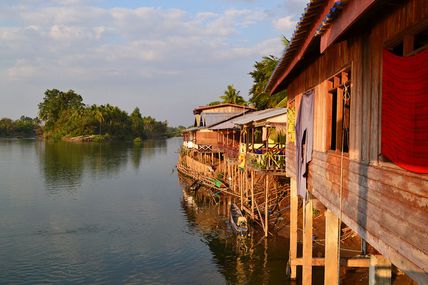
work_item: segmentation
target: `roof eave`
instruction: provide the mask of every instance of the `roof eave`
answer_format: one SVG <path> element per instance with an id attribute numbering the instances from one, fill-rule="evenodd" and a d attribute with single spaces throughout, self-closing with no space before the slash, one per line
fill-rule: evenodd
<path id="1" fill-rule="evenodd" d="M 289 47 L 284 53 L 268 82 L 267 86 L 265 91 L 270 93 L 271 95 L 284 89 L 286 85 L 282 84 L 302 59 L 310 46 L 314 43 L 315 38 L 321 36 L 320 45 L 320 53 L 323 52 L 348 30 L 350 26 L 368 10 L 377 0 L 333 0 L 325 1 L 323 8 L 321 10 L 320 2 L 312 0 L 308 5 L 308 7 L 313 4 L 315 5 L 312 11 L 308 8 L 302 17 L 294 34 Z M 303 31 L 308 27 L 308 21 L 312 21 L 313 23 L 309 32 L 305 34 Z M 331 15 L 333 9 L 336 14 Z"/>

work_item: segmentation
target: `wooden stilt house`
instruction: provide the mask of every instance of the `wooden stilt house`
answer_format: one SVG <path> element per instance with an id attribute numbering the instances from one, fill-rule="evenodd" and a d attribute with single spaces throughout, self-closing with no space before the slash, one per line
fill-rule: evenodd
<path id="1" fill-rule="evenodd" d="M 211 130 L 210 127 L 219 123 L 244 114 L 249 111 L 254 110 L 254 108 L 250 107 L 227 103 L 221 104 L 210 106 L 202 106 L 198 107 L 193 110 L 194 118 L 194 126 L 184 131 L 183 138 L 183 145 L 190 149 L 194 149 L 203 152 L 218 152 L 220 147 L 219 142 L 219 134 L 215 131 Z"/>
<path id="2" fill-rule="evenodd" d="M 287 175 L 292 178 L 290 253 L 292 261 L 292 278 L 296 276 L 295 266 L 303 265 L 303 284 L 310 284 L 313 264 L 325 264 L 325 284 L 338 284 L 340 221 L 350 227 L 389 261 L 420 284 L 428 284 L 428 47 L 428 0 L 347 0 L 311 0 L 308 4 L 288 47 L 270 80 L 267 88 L 272 94 L 284 89 L 288 89 L 288 121 L 293 121 L 296 129 L 287 134 Z M 326 206 L 326 247 L 325 260 L 321 261 L 312 257 L 312 199 L 317 199 Z M 294 231 L 297 231 L 297 193 L 306 198 L 304 222 L 303 258 L 298 258 Z M 392 276 L 374 273 L 373 280 L 383 279 L 390 282 Z"/>

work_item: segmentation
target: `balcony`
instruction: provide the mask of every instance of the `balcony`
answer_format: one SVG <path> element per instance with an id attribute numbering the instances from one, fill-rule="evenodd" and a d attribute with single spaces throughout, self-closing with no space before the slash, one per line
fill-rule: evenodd
<path id="1" fill-rule="evenodd" d="M 251 147 L 248 149 L 253 149 L 255 150 L 246 153 L 246 165 L 249 167 L 260 170 L 268 171 L 272 171 L 285 172 L 286 163 L 285 146 L 281 144 L 269 144 L 269 147 L 267 148 L 261 145 L 256 148 L 256 144 L 255 147 Z"/>

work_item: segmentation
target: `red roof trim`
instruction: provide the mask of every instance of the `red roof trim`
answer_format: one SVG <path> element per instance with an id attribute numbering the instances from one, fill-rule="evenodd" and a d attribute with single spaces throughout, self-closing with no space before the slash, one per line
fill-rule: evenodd
<path id="1" fill-rule="evenodd" d="M 316 32 L 322 21 L 326 16 L 329 12 L 330 8 L 337 0 L 329 0 L 327 4 L 319 15 L 317 16 L 315 24 L 312 24 L 312 27 L 303 44 L 300 48 L 298 52 L 293 58 L 291 62 L 288 66 L 285 71 L 279 78 L 275 83 L 273 87 L 270 92 L 270 94 L 273 94 L 281 83 L 288 75 L 302 57 L 306 51 L 309 45 L 312 41 Z"/>
<path id="2" fill-rule="evenodd" d="M 276 92 L 280 85 L 287 77 L 301 59 L 314 39 L 321 24 L 335 3 L 341 0 L 329 0 L 322 1 L 310 0 L 308 7 L 311 5 L 319 5 L 319 3 L 324 3 L 323 9 L 313 10 L 315 11 L 306 10 L 304 15 L 302 16 L 301 21 L 298 25 L 296 31 L 299 34 L 304 31 L 299 25 L 305 23 L 305 29 L 308 22 L 313 24 L 308 26 L 312 29 L 307 34 L 301 37 L 297 37 L 293 36 L 291 43 L 278 64 L 269 81 L 266 90 L 273 94 Z M 327 48 L 357 20 L 376 0 L 351 0 L 350 3 L 346 5 L 344 11 L 341 12 L 337 20 L 334 21 L 325 33 L 329 33 L 321 37 L 322 44 L 324 49 L 321 49 L 322 53 Z M 343 0 L 340 2 L 349 2 Z"/>

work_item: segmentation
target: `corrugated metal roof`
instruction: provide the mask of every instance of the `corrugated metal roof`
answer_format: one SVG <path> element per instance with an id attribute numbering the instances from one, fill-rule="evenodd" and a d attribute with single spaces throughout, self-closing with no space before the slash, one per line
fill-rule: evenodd
<path id="1" fill-rule="evenodd" d="M 220 123 L 210 127 L 209 129 L 214 130 L 224 130 L 237 128 L 237 127 L 234 122 L 239 118 L 242 116 L 238 116 L 240 117 L 233 118 L 224 122 Z"/>
<path id="2" fill-rule="evenodd" d="M 220 103 L 222 104 L 213 105 L 201 106 L 194 108 L 193 112 L 194 114 L 199 113 L 205 110 L 220 108 L 227 107 L 229 106 L 232 107 L 240 108 L 246 110 L 254 110 L 254 107 L 240 105 L 236 104 L 228 103 Z"/>
<path id="3" fill-rule="evenodd" d="M 241 116 L 236 117 L 216 125 L 211 126 L 209 129 L 214 130 L 220 130 L 237 128 L 237 125 L 242 125 L 253 122 L 266 119 L 280 115 L 284 114 L 288 111 L 284 108 L 271 108 L 273 109 L 269 109 L 251 112 L 245 114 Z"/>
<path id="4" fill-rule="evenodd" d="M 201 118 L 203 126 L 209 127 L 211 126 L 227 120 L 231 118 L 235 117 L 243 113 L 241 112 L 236 112 L 230 113 L 232 112 L 229 112 L 225 113 L 203 113 L 201 114 Z"/>
<path id="5" fill-rule="evenodd" d="M 240 125 L 244 125 L 249 123 L 267 119 L 269 118 L 278 116 L 287 113 L 287 109 L 283 108 L 270 108 L 272 109 L 268 109 L 249 113 L 241 117 L 235 121 L 235 124 Z"/>

